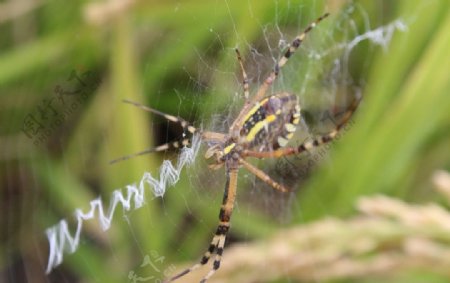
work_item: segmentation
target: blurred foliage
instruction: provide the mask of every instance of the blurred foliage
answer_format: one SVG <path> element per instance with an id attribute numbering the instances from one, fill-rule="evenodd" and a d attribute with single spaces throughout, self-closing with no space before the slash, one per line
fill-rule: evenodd
<path id="1" fill-rule="evenodd" d="M 230 243 L 268 237 L 286 225 L 318 220 L 327 216 L 347 216 L 353 213 L 355 201 L 360 196 L 382 193 L 413 202 L 442 201 L 431 191 L 430 176 L 435 169 L 450 169 L 450 86 L 449 71 L 450 27 L 449 4 L 448 0 L 386 1 L 222 1 L 206 4 L 202 1 L 8 1 L 0 3 L 0 89 L 1 203 L 0 282 L 128 282 L 131 270 L 143 276 L 163 277 L 162 271 L 138 269 L 146 255 L 157 253 L 165 258 L 160 270 L 180 262 L 197 260 L 207 247 L 216 224 L 223 184 L 223 173 L 210 174 L 204 161 L 183 173 L 179 183 L 168 191 L 163 199 L 148 199 L 146 206 L 123 216 L 119 208 L 110 229 L 104 233 L 96 221 L 85 221 L 79 249 L 73 254 L 64 254 L 64 262 L 49 275 L 44 274 L 49 252 L 45 230 L 65 217 L 72 226 L 76 208 L 87 209 L 91 200 L 100 196 L 107 207 L 112 191 L 139 180 L 145 171 L 156 173 L 163 159 L 176 157 L 173 153 L 147 155 L 110 166 L 108 160 L 147 148 L 180 134 L 178 128 L 120 102 L 124 98 L 141 102 L 162 111 L 183 117 L 197 125 L 210 122 L 212 116 L 230 109 L 232 90 L 239 90 L 237 76 L 239 72 L 233 52 L 237 40 L 242 53 L 251 58 L 248 46 L 261 46 L 267 22 L 293 34 L 327 9 L 333 16 L 319 27 L 322 31 L 352 17 L 352 10 L 364 11 L 351 19 L 360 33 L 372 29 L 401 18 L 407 23 L 407 32 L 396 33 L 386 50 L 365 43 L 352 54 L 349 70 L 361 85 L 363 101 L 354 118 L 354 126 L 332 146 L 329 161 L 317 165 L 309 179 L 303 180 L 290 211 L 291 218 L 282 225 L 266 213 L 247 203 L 240 204 L 233 217 Z M 47 129 L 37 134 L 23 131 L 38 115 Z M 415 282 L 424 282 L 433 276 L 432 269 L 414 272 Z M 291 89 L 300 89 L 301 81 L 289 79 Z M 311 68 L 307 57 L 299 55 L 304 65 Z M 295 75 L 301 79 L 305 72 L 300 68 Z M 317 73 L 330 67 L 315 66 Z M 249 187 L 245 177 L 239 187 Z M 55 113 L 63 113 L 64 119 L 57 119 Z M 335 282 L 363 282 L 357 281 L 340 279 Z M 364 282 L 376 282 L 376 278 L 366 278 Z M 246 198 L 259 198 L 254 193 Z"/>

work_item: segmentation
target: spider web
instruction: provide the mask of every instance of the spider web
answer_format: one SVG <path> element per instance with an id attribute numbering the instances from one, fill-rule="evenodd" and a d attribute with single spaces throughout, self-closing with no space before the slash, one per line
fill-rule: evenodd
<path id="1" fill-rule="evenodd" d="M 57 267 L 67 261 L 69 265 L 76 261 L 88 261 L 89 253 L 82 246 L 99 243 L 109 247 L 111 260 L 120 266 L 121 282 L 131 282 L 138 277 L 152 283 L 166 276 L 165 271 L 172 273 L 179 260 L 194 261 L 201 257 L 215 228 L 225 181 L 224 170 L 213 171 L 208 169 L 208 162 L 202 158 L 206 146 L 200 147 L 200 140 L 195 136 L 192 145 L 177 152 L 157 154 L 158 166 L 147 172 L 139 172 L 141 178 L 114 185 L 108 193 L 104 191 L 88 203 L 79 203 L 80 208 L 74 211 L 74 216 L 63 215 L 42 231 L 48 243 L 48 256 L 40 255 L 44 270 L 49 274 L 47 280 L 52 281 L 56 269 L 67 282 L 77 282 Z M 178 58 L 177 67 L 164 71 L 151 89 L 143 78 L 143 93 L 154 92 L 149 99 L 140 101 L 156 109 L 185 118 L 199 128 L 225 133 L 244 103 L 241 74 L 234 50 L 237 46 L 243 55 L 245 69 L 249 77 L 251 96 L 256 91 L 294 37 L 302 32 L 305 26 L 323 13 L 321 1 L 311 1 L 312 5 L 294 2 L 267 1 L 275 8 L 267 12 L 251 1 L 243 3 L 238 12 L 230 1 L 211 3 L 211 14 L 219 16 L 224 10 L 226 15 L 223 22 L 217 24 L 212 17 L 193 31 L 209 34 L 206 41 L 185 42 L 184 34 L 167 35 L 171 42 L 186 52 L 184 58 Z M 304 43 L 281 71 L 280 76 L 266 95 L 287 91 L 298 95 L 304 117 L 300 127 L 290 144 L 298 144 L 317 134 L 324 133 L 333 128 L 336 116 L 356 97 L 362 96 L 368 67 L 375 51 L 389 52 L 389 44 L 395 33 L 407 31 L 408 24 L 402 19 L 380 24 L 371 20 L 364 7 L 350 1 L 331 14 L 337 21 L 331 26 L 329 18 L 317 26 L 306 38 Z M 239 176 L 238 200 L 232 220 L 233 226 L 227 243 L 244 242 L 272 233 L 270 229 L 254 228 L 253 222 L 258 219 L 258 214 L 268 215 L 279 228 L 290 223 L 290 214 L 302 209 L 295 204 L 295 193 L 282 196 L 242 169 Z M 258 161 L 256 165 L 278 181 L 299 191 L 314 168 L 328 161 L 327 154 L 332 145 L 300 157 Z M 161 144 L 183 134 L 176 125 L 155 119 L 152 130 L 156 144 Z M 118 227 L 125 227 L 133 259 L 123 259 L 123 243 L 111 236 Z M 167 224 L 139 223 L 138 213 L 155 213 L 155 206 L 159 212 L 155 218 Z M 179 3 L 171 5 L 169 16 L 176 17 L 189 7 Z M 142 71 L 143 77 L 150 78 L 154 75 L 153 62 L 145 62 Z M 355 62 L 355 55 L 363 51 L 369 55 L 363 62 Z M 186 24 L 204 16 L 196 14 L 185 19 Z M 166 233 L 171 233 L 168 246 L 161 243 Z M 145 27 L 138 30 L 145 35 L 156 32 Z M 97 266 L 84 270 L 88 275 L 99 271 Z M 243 25 L 248 25 L 257 31 L 247 32 Z M 128 265 L 121 265 L 121 261 L 131 261 Z M 81 154 L 89 155 L 90 148 Z M 95 232 L 95 226 L 103 231 Z"/>
<path id="2" fill-rule="evenodd" d="M 361 98 L 366 76 L 365 71 L 371 59 L 357 64 L 359 73 L 355 74 L 355 64 L 352 54 L 361 52 L 360 48 L 370 48 L 368 54 L 381 47 L 384 52 L 388 52 L 391 39 L 395 33 L 407 31 L 407 24 L 401 19 L 373 28 L 362 7 L 350 3 L 338 17 L 338 25 L 330 27 L 325 21 L 308 35 L 303 45 L 281 71 L 280 76 L 267 95 L 283 91 L 295 93 L 299 97 L 305 116 L 300 130 L 292 143 L 301 143 L 313 135 L 327 132 L 335 125 L 339 115 L 354 98 Z M 264 21 L 254 14 L 251 3 L 247 5 L 246 10 L 259 27 L 259 36 L 255 39 L 246 38 L 238 29 L 239 21 L 231 11 L 228 15 L 227 30 L 208 29 L 213 35 L 213 41 L 205 48 L 194 47 L 197 62 L 197 70 L 190 72 L 184 69 L 189 77 L 195 98 L 192 102 L 203 110 L 201 116 L 197 118 L 203 128 L 219 132 L 226 132 L 243 105 L 242 79 L 234 51 L 237 47 L 244 55 L 244 65 L 250 81 L 250 93 L 254 94 L 294 37 L 302 32 L 307 23 L 316 18 L 308 18 L 302 5 L 288 5 L 288 8 L 276 4 L 272 21 Z M 238 222 L 239 231 L 228 236 L 228 243 L 247 241 L 255 237 L 247 226 L 252 226 L 255 212 L 270 215 L 281 226 L 289 223 L 290 212 L 302 209 L 295 206 L 295 194 L 280 195 L 251 174 L 241 170 L 237 204 L 233 216 L 232 222 Z M 208 163 L 201 159 L 196 162 L 196 168 L 189 172 L 189 192 L 172 191 L 188 199 L 198 199 L 192 205 L 189 201 L 185 203 L 189 223 L 199 223 L 198 229 L 204 229 L 207 236 L 215 227 L 217 221 L 211 221 L 200 212 L 195 212 L 195 204 L 206 203 L 208 213 L 218 212 L 225 182 L 223 171 L 215 172 L 207 169 Z M 327 160 L 327 153 L 331 145 L 302 157 L 258 162 L 258 166 L 277 180 L 298 190 L 315 167 Z M 209 238 L 202 242 L 194 257 L 185 253 L 186 245 L 194 241 L 194 233 L 180 238 L 184 244 L 176 247 L 180 257 L 194 262 L 202 255 L 208 244 Z M 354 18 L 361 18 L 364 22 L 364 30 L 359 30 Z M 294 24 L 287 19 L 291 13 L 298 15 Z M 187 231 L 185 225 L 174 229 L 180 233 Z M 217 57 L 222 58 L 221 61 L 210 60 Z M 201 94 L 206 92 L 210 96 L 205 98 Z M 185 103 L 180 99 L 179 107 Z M 195 195 L 189 198 L 186 194 Z"/>

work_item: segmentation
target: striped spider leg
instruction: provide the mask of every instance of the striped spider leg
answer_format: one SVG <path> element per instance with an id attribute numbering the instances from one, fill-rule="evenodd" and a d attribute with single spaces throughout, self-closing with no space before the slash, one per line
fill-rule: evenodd
<path id="1" fill-rule="evenodd" d="M 200 282 L 205 282 L 219 269 L 229 228 L 236 197 L 238 170 L 243 167 L 274 189 L 281 192 L 289 192 L 287 188 L 275 181 L 268 175 L 245 160 L 247 157 L 264 158 L 276 158 L 288 155 L 297 154 L 334 139 L 339 131 L 350 118 L 358 103 L 352 104 L 337 127 L 329 133 L 297 147 L 285 147 L 294 134 L 301 117 L 299 104 L 297 96 L 288 92 L 282 92 L 269 96 L 265 96 L 270 86 L 276 79 L 281 69 L 304 40 L 307 34 L 321 21 L 329 15 L 326 13 L 313 22 L 299 35 L 295 38 L 284 55 L 280 58 L 271 72 L 259 88 L 254 96 L 249 97 L 249 82 L 239 50 L 235 49 L 243 79 L 243 88 L 245 100 L 245 104 L 229 129 L 228 133 L 222 133 L 203 131 L 194 127 L 182 118 L 173 116 L 131 101 L 124 101 L 145 110 L 161 116 L 170 121 L 179 123 L 185 131 L 191 134 L 199 134 L 204 142 L 212 144 L 206 151 L 205 158 L 213 158 L 214 162 L 210 165 L 211 169 L 225 168 L 226 180 L 222 204 L 220 209 L 218 226 L 207 250 L 199 262 L 163 282 L 171 282 L 180 278 L 206 264 L 215 255 L 212 267 Z M 162 151 L 172 148 L 177 148 L 190 143 L 189 137 L 178 141 L 164 144 L 160 146 L 114 160 L 115 162 L 151 152 Z"/>
<path id="2" fill-rule="evenodd" d="M 184 133 L 188 133 L 191 135 L 198 133 L 201 135 L 203 141 L 210 141 L 215 142 L 223 140 L 226 136 L 224 134 L 220 133 L 205 131 L 201 131 L 193 126 L 188 122 L 182 118 L 164 113 L 155 109 L 148 107 L 137 102 L 132 101 L 124 99 L 123 102 L 137 107 L 148 112 L 155 114 L 164 118 L 169 121 L 179 124 L 182 128 Z M 171 149 L 177 149 L 181 147 L 191 145 L 191 137 L 185 137 L 181 139 L 173 142 L 169 142 L 158 146 L 153 148 L 148 149 L 135 153 L 118 158 L 110 161 L 110 164 L 112 164 L 145 154 L 164 151 Z"/>
<path id="3" fill-rule="evenodd" d="M 300 120 L 300 108 L 297 96 L 284 92 L 268 97 L 264 97 L 269 87 L 275 80 L 280 70 L 287 62 L 291 56 L 298 48 L 308 33 L 321 21 L 328 16 L 328 12 L 312 23 L 298 36 L 294 40 L 282 58 L 276 63 L 275 67 L 254 96 L 249 99 L 249 84 L 240 53 L 236 48 L 236 53 L 243 79 L 244 96 L 246 100 L 245 105 L 231 126 L 228 133 L 222 142 L 207 150 L 207 157 L 216 156 L 216 163 L 213 168 L 218 168 L 224 164 L 226 175 L 226 182 L 223 200 L 219 215 L 219 224 L 208 249 L 203 256 L 200 262 L 170 278 L 166 282 L 170 282 L 180 278 L 202 266 L 208 263 L 213 254 L 216 254 L 212 268 L 200 282 L 205 282 L 219 269 L 225 244 L 225 240 L 230 227 L 230 221 L 233 210 L 237 187 L 237 176 L 239 168 L 243 166 L 250 172 L 276 190 L 283 192 L 288 192 L 287 188 L 275 181 L 262 171 L 245 161 L 245 156 L 241 154 L 246 151 L 265 152 L 270 152 L 286 145 L 288 141 L 293 135 Z"/>
<path id="4" fill-rule="evenodd" d="M 277 62 L 275 66 L 269 75 L 265 80 L 251 100 L 246 102 L 242 110 L 236 119 L 231 126 L 231 130 L 234 132 L 239 131 L 243 124 L 246 113 L 265 96 L 265 94 L 269 88 L 277 78 L 280 70 L 287 62 L 290 58 L 300 46 L 304 40 L 307 34 L 318 24 L 324 19 L 328 17 L 330 13 L 325 13 L 307 26 L 303 32 L 295 38 L 286 51 L 281 59 Z M 248 81 L 247 76 L 243 68 L 243 66 L 238 50 L 238 59 L 240 63 L 243 74 L 244 80 L 244 90 L 248 89 Z M 247 98 L 248 94 L 245 95 Z M 247 89 L 246 86 L 246 82 L 247 84 Z"/>
<path id="5" fill-rule="evenodd" d="M 326 134 L 318 136 L 311 140 L 303 143 L 296 147 L 284 147 L 269 151 L 263 151 L 245 150 L 241 153 L 243 157 L 268 158 L 279 158 L 285 156 L 300 154 L 305 151 L 309 151 L 326 143 L 333 141 L 336 137 L 341 129 L 346 125 L 359 105 L 360 99 L 355 99 L 343 115 L 343 117 L 340 122 L 336 125 L 334 129 Z"/>

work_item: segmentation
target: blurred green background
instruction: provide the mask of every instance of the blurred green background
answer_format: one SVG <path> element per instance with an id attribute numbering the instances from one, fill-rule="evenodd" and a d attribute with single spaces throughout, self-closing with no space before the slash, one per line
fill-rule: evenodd
<path id="1" fill-rule="evenodd" d="M 210 173 L 201 151 L 195 164 L 183 172 L 179 181 L 161 200 L 146 192 L 146 204 L 140 209 L 123 213 L 121 206 L 117 209 L 109 230 L 102 231 L 97 220 L 85 221 L 77 251 L 72 254 L 64 253 L 64 262 L 47 276 L 48 243 L 44 230 L 67 218 L 72 234 L 77 227 L 73 213 L 78 208 L 87 211 L 91 200 L 100 196 L 106 209 L 113 191 L 139 181 L 146 170 L 158 176 L 158 169 L 164 159 L 176 160 L 176 152 L 153 154 L 110 165 L 109 160 L 160 144 L 181 134 L 178 127 L 120 101 L 125 98 L 138 101 L 164 112 L 180 116 L 197 125 L 222 131 L 242 104 L 239 69 L 233 48 L 238 46 L 243 55 L 253 91 L 268 73 L 283 49 L 282 40 L 289 41 L 310 22 L 328 10 L 332 15 L 312 32 L 301 49 L 287 65 L 274 89 L 295 92 L 305 104 L 306 121 L 314 125 L 320 124 L 317 113 L 334 106 L 316 94 L 336 87 L 340 109 L 351 101 L 356 88 L 362 93 L 363 101 L 354 118 L 351 128 L 332 146 L 328 157 L 314 164 L 313 170 L 303 163 L 309 173 L 294 180 L 296 193 L 282 198 L 243 172 L 240 176 L 237 207 L 228 244 L 245 243 L 269 237 L 281 229 L 329 217 L 348 217 L 354 214 L 355 201 L 359 196 L 381 193 L 412 202 L 441 201 L 432 191 L 430 177 L 436 169 L 450 170 L 450 81 L 449 77 L 450 23 L 449 2 L 445 0 L 381 1 L 110 1 L 58 1 L 17 0 L 0 2 L 0 102 L 1 189 L 0 222 L 1 232 L 0 282 L 132 282 L 131 270 L 142 277 L 162 278 L 167 268 L 184 266 L 199 259 L 207 247 L 215 228 L 224 186 L 224 171 Z M 359 36 L 397 20 L 403 21 L 406 30 L 395 30 L 385 49 Z M 430 271 L 424 270 L 403 278 L 404 282 L 429 282 Z M 148 255 L 152 258 L 159 257 L 158 270 L 139 267 Z M 356 279 L 339 278 L 332 282 L 376 282 L 376 278 L 361 276 Z M 344 75 L 332 73 L 334 60 L 345 63 Z M 364 40 L 346 57 L 347 48 L 355 38 Z M 450 282 L 450 277 L 437 275 L 432 282 Z M 319 55 L 329 51 L 334 55 L 318 59 L 313 56 L 316 49 Z M 275 282 L 298 282 L 286 276 Z M 271 171 L 261 160 L 256 165 Z M 400 282 L 398 278 L 388 276 L 385 280 Z M 341 83 L 337 87 L 328 82 Z"/>

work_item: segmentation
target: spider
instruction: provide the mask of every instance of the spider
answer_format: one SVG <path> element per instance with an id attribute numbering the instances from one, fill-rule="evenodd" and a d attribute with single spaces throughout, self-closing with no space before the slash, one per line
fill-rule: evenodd
<path id="1" fill-rule="evenodd" d="M 299 47 L 307 35 L 315 26 L 330 14 L 326 13 L 313 22 L 309 24 L 303 32 L 295 38 L 258 90 L 255 95 L 249 98 L 249 82 L 239 50 L 235 49 L 243 79 L 242 83 L 245 99 L 245 104 L 229 129 L 228 133 L 221 133 L 201 130 L 196 128 L 184 119 L 161 112 L 132 101 L 125 100 L 123 101 L 163 117 L 172 122 L 179 123 L 184 131 L 192 135 L 199 134 L 202 140 L 209 145 L 205 155 L 206 159 L 214 158 L 213 163 L 209 167 L 214 170 L 224 166 L 226 174 L 226 182 L 224 194 L 219 216 L 219 223 L 208 249 L 198 263 L 163 282 L 171 282 L 181 277 L 208 263 L 215 252 L 215 258 L 211 269 L 200 282 L 205 282 L 219 269 L 224 249 L 225 241 L 230 228 L 230 221 L 236 197 L 238 170 L 243 167 L 274 189 L 284 193 L 289 192 L 288 188 L 274 180 L 268 175 L 247 161 L 246 158 L 278 158 L 301 153 L 333 140 L 355 111 L 359 101 L 355 100 L 349 107 L 343 116 L 342 121 L 330 132 L 303 143 L 295 147 L 286 147 L 288 141 L 292 138 L 301 119 L 300 108 L 297 95 L 287 92 L 280 92 L 266 97 L 266 92 L 276 79 L 280 70 Z M 157 151 L 164 151 L 171 148 L 177 148 L 190 144 L 190 138 L 183 139 L 130 155 L 112 161 L 112 163 L 139 155 Z"/>

